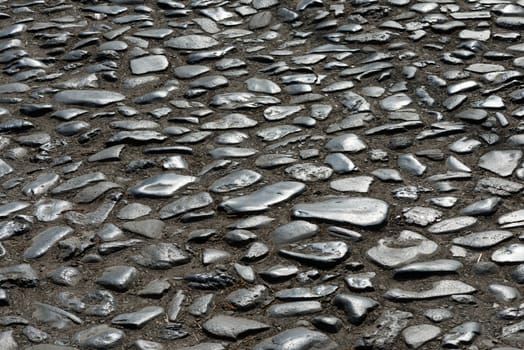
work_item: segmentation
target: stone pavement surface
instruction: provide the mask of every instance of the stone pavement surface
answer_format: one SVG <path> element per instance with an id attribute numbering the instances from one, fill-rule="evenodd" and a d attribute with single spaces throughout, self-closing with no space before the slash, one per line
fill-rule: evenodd
<path id="1" fill-rule="evenodd" d="M 234 349 L 277 350 L 422 349 L 514 350 L 524 348 L 524 203 L 521 196 L 524 188 L 524 42 L 524 0 L 105 0 L 0 0 L 0 350 L 139 349 L 213 350 Z"/>

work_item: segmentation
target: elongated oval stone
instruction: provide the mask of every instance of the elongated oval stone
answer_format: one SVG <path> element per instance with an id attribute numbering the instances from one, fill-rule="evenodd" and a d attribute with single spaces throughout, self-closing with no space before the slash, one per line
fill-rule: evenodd
<path id="1" fill-rule="evenodd" d="M 469 234 L 465 236 L 457 237 L 452 240 L 453 243 L 459 245 L 471 248 L 479 249 L 484 248 L 488 248 L 508 239 L 514 236 L 511 231 L 499 230 L 489 230 L 487 231 L 477 232 Z"/>
<path id="2" fill-rule="evenodd" d="M 134 187 L 129 190 L 134 196 L 159 197 L 170 197 L 179 189 L 197 180 L 197 178 L 192 176 L 180 175 L 173 173 L 165 173 L 163 174 L 155 175 L 144 180 Z"/>
<path id="3" fill-rule="evenodd" d="M 100 107 L 108 105 L 112 103 L 119 102 L 124 100 L 127 98 L 124 95 L 116 92 L 104 90 L 68 90 L 59 92 L 55 96 L 55 100 L 58 102 L 70 105 L 78 105 L 92 107 Z"/>
<path id="4" fill-rule="evenodd" d="M 501 263 L 520 263 L 524 262 L 524 244 L 519 243 L 515 243 L 499 249 L 493 252 L 491 258 L 494 262 Z"/>
<path id="5" fill-rule="evenodd" d="M 321 202 L 298 204 L 292 208 L 292 213 L 293 217 L 305 219 L 315 219 L 334 222 L 346 223 L 364 227 L 378 226 L 386 222 L 388 211 L 388 204 L 382 200 L 366 197 L 341 197 L 339 198 L 326 200 Z"/>
<path id="6" fill-rule="evenodd" d="M 278 182 L 264 187 L 250 194 L 230 199 L 225 201 L 220 204 L 220 207 L 230 213 L 254 212 L 266 210 L 271 206 L 284 201 L 299 194 L 305 190 L 305 184 L 298 182 L 288 181 L 290 182 Z"/>
<path id="7" fill-rule="evenodd" d="M 55 227 L 52 227 L 40 233 L 33 238 L 31 246 L 24 252 L 24 258 L 29 259 L 34 259 L 39 257 L 45 254 L 53 245 L 66 236 L 72 233 L 73 229 L 67 226 L 59 226 Z"/>
<path id="8" fill-rule="evenodd" d="M 198 50 L 210 48 L 214 46 L 218 45 L 219 42 L 215 39 L 209 36 L 192 34 L 178 37 L 169 40 L 164 44 L 167 46 L 175 49 L 192 50 Z"/>

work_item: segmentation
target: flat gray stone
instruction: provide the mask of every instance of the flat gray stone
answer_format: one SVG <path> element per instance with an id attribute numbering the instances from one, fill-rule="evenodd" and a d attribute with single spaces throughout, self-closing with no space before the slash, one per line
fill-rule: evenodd
<path id="1" fill-rule="evenodd" d="M 517 167 L 522 156 L 522 150 L 508 150 L 500 151 L 491 151 L 483 155 L 479 160 L 479 167 L 493 172 L 502 177 L 510 176 Z"/>
<path id="2" fill-rule="evenodd" d="M 241 169 L 233 172 L 215 181 L 211 184 L 210 188 L 211 192 L 222 193 L 234 191 L 248 187 L 262 180 L 262 175 L 252 170 L 246 169 Z"/>
<path id="3" fill-rule="evenodd" d="M 163 221 L 156 219 L 148 219 L 144 220 L 140 220 L 125 222 L 122 226 L 123 229 L 131 232 L 145 237 L 154 239 L 158 239 L 162 237 L 163 231 L 165 224 Z"/>
<path id="4" fill-rule="evenodd" d="M 203 324 L 203 328 L 208 332 L 219 337 L 236 340 L 243 338 L 249 335 L 262 332 L 271 328 L 271 326 L 260 322 L 245 318 L 235 317 L 224 315 L 216 315 Z"/>
<path id="5" fill-rule="evenodd" d="M 479 249 L 488 248 L 498 244 L 509 239 L 514 236 L 511 231 L 499 230 L 488 230 L 486 231 L 476 232 L 464 236 L 458 237 L 453 238 L 452 242 L 454 244 L 470 248 Z"/>
<path id="6" fill-rule="evenodd" d="M 367 146 L 362 139 L 358 136 L 354 134 L 343 134 L 345 135 L 338 136 L 332 139 L 326 143 L 325 148 L 330 152 L 343 152 L 356 153 L 365 150 Z"/>
<path id="7" fill-rule="evenodd" d="M 306 221 L 300 220 L 295 220 L 283 225 L 278 227 L 273 231 L 272 235 L 272 239 L 274 243 L 278 244 L 298 242 L 298 241 L 313 237 L 317 233 L 319 229 L 318 225 L 313 224 Z"/>
<path id="8" fill-rule="evenodd" d="M 73 338 L 74 342 L 78 344 L 81 348 L 96 349 L 105 349 L 114 348 L 120 346 L 122 342 L 125 335 L 123 331 L 116 328 L 110 327 L 106 325 L 99 325 L 83 330 L 82 330 L 75 334 Z"/>
<path id="9" fill-rule="evenodd" d="M 410 326 L 406 328 L 402 331 L 402 335 L 405 341 L 409 348 L 416 349 L 420 347 L 426 343 L 438 337 L 441 333 L 441 328 L 430 324 L 417 324 L 419 325 Z"/>
<path id="10" fill-rule="evenodd" d="M 124 95 L 119 93 L 105 90 L 68 90 L 59 92 L 55 96 L 55 101 L 69 105 L 77 105 L 91 107 L 102 107 L 107 105 L 125 100 L 126 98 Z"/>
<path id="11" fill-rule="evenodd" d="M 170 197 L 178 190 L 191 183 L 195 182 L 198 178 L 193 176 L 179 175 L 175 173 L 164 173 L 150 177 L 144 180 L 134 187 L 129 190 L 134 196 L 155 197 Z"/>
<path id="12" fill-rule="evenodd" d="M 65 226 L 57 226 L 46 229 L 35 236 L 32 240 L 31 246 L 26 249 L 23 255 L 25 259 L 33 259 L 41 257 L 43 255 L 56 243 L 72 233 L 74 231 L 71 227 Z"/>
<path id="13" fill-rule="evenodd" d="M 428 228 L 428 232 L 435 234 L 444 234 L 456 232 L 460 231 L 477 223 L 478 219 L 474 217 L 466 216 L 453 217 L 455 218 L 446 219 L 432 225 Z"/>
<path id="14" fill-rule="evenodd" d="M 385 294 L 384 297 L 391 300 L 397 301 L 416 300 L 420 300 L 436 298 L 454 295 L 469 294 L 477 291 L 474 287 L 458 280 L 442 280 L 432 283 L 432 288 L 424 291 L 413 291 L 400 289 L 396 288 L 388 290 Z"/>
<path id="15" fill-rule="evenodd" d="M 121 314 L 114 317 L 111 321 L 112 324 L 119 325 L 124 327 L 133 328 L 140 328 L 153 319 L 163 314 L 164 310 L 161 306 L 148 306 L 134 312 Z"/>
<path id="16" fill-rule="evenodd" d="M 520 243 L 514 243 L 509 245 L 502 248 L 496 250 L 492 253 L 491 258 L 494 262 L 501 263 L 520 263 L 524 262 L 524 244 Z"/>
<path id="17" fill-rule="evenodd" d="M 198 50 L 210 48 L 215 46 L 219 44 L 217 40 L 209 36 L 193 34 L 177 37 L 169 40 L 164 44 L 168 47 L 176 49 L 189 50 Z"/>
<path id="18" fill-rule="evenodd" d="M 305 185 L 300 182 L 278 182 L 273 184 L 265 186 L 258 190 L 250 194 L 230 199 L 225 201 L 220 204 L 220 207 L 230 213 L 256 212 L 266 210 L 271 206 L 287 200 L 299 194 L 305 190 Z"/>
<path id="19" fill-rule="evenodd" d="M 168 68 L 169 62 L 165 55 L 150 55 L 149 56 L 145 56 L 137 58 L 131 60 L 130 63 L 131 72 L 138 75 L 151 73 L 154 72 L 162 71 Z"/>
<path id="20" fill-rule="evenodd" d="M 289 329 L 277 334 L 273 337 L 269 338 L 254 346 L 253 350 L 334 350 L 339 349 L 339 345 L 333 341 L 326 335 L 320 332 L 310 330 L 304 327 L 299 327 L 297 328 Z"/>
<path id="21" fill-rule="evenodd" d="M 415 260 L 419 257 L 425 255 L 429 255 L 437 251 L 438 247 L 437 243 L 428 239 L 420 234 L 412 231 L 404 230 L 399 234 L 398 238 L 385 238 L 379 239 L 376 246 L 370 248 L 367 252 L 367 256 L 374 262 L 382 266 L 389 268 L 397 267 Z"/>
<path id="22" fill-rule="evenodd" d="M 293 217 L 303 219 L 316 219 L 326 221 L 344 223 L 365 227 L 376 226 L 384 224 L 387 218 L 388 210 L 388 204 L 381 200 L 365 197 L 340 197 L 333 199 L 329 199 L 321 202 L 298 204 L 292 208 L 292 213 Z"/>

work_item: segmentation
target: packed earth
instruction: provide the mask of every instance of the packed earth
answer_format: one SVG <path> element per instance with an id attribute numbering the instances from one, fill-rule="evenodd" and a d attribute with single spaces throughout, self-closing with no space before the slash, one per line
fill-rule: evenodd
<path id="1" fill-rule="evenodd" d="M 0 0 L 0 350 L 134 349 L 139 350 L 281 350 L 422 349 L 513 350 L 524 349 L 524 154 L 524 0 L 13 0 Z"/>

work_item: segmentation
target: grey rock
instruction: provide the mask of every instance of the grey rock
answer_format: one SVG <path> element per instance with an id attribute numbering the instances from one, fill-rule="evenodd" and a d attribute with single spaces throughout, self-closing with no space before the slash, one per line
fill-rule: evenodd
<path id="1" fill-rule="evenodd" d="M 519 16 L 499 16 L 495 21 L 496 25 L 500 27 L 510 29 L 521 29 L 524 27 L 524 23 L 521 17 Z"/>
<path id="2" fill-rule="evenodd" d="M 441 275 L 445 274 L 456 273 L 463 268 L 463 264 L 456 260 L 444 259 L 435 260 L 423 262 L 415 262 L 395 269 L 395 278 L 406 279 L 415 278 L 424 276 L 435 275 Z"/>
<path id="3" fill-rule="evenodd" d="M 388 290 L 385 294 L 385 298 L 396 301 L 411 300 L 419 300 L 435 298 L 460 294 L 469 294 L 474 292 L 477 290 L 470 285 L 458 280 L 441 280 L 436 282 L 432 283 L 432 288 L 421 292 L 398 289 L 397 288 Z"/>
<path id="4" fill-rule="evenodd" d="M 419 176 L 423 175 L 427 168 L 427 167 L 420 162 L 413 154 L 403 154 L 398 157 L 398 165 L 401 169 L 405 170 L 414 175 Z"/>
<path id="5" fill-rule="evenodd" d="M 0 332 L 0 340 L 2 343 L 3 348 L 6 350 L 17 350 L 18 348 L 18 344 L 15 339 L 13 335 L 13 330 L 5 330 L 7 331 Z"/>
<path id="6" fill-rule="evenodd" d="M 91 212 L 86 213 L 70 211 L 65 214 L 65 218 L 68 223 L 72 225 L 85 226 L 92 226 L 90 227 L 101 225 L 107 218 L 116 204 L 121 199 L 122 195 L 121 193 L 114 193 L 107 197 L 96 209 Z"/>
<path id="7" fill-rule="evenodd" d="M 28 232 L 32 227 L 29 223 L 16 221 L 2 221 L 0 224 L 0 241 L 6 240 L 16 235 L 22 234 Z"/>
<path id="8" fill-rule="evenodd" d="M 142 289 L 138 293 L 141 297 L 154 298 L 160 298 L 171 288 L 171 284 L 165 279 L 155 279 L 150 282 Z"/>
<path id="9" fill-rule="evenodd" d="M 167 314 L 168 320 L 174 322 L 177 318 L 180 312 L 182 307 L 182 303 L 183 303 L 186 297 L 186 296 L 182 290 L 178 290 L 174 296 L 169 304 L 168 311 L 167 309 Z"/>
<path id="10" fill-rule="evenodd" d="M 201 343 L 197 345 L 186 347 L 179 348 L 179 350 L 226 350 L 226 349 L 223 344 L 217 343 L 209 343 L 205 342 L 207 343 Z"/>
<path id="11" fill-rule="evenodd" d="M 278 126 L 270 127 L 256 131 L 256 135 L 264 140 L 264 141 L 269 142 L 276 141 L 294 133 L 297 133 L 303 130 L 299 127 L 294 125 L 280 125 Z"/>
<path id="12" fill-rule="evenodd" d="M 307 182 L 326 180 L 332 175 L 333 171 L 331 168 L 322 165 L 318 166 L 312 163 L 302 163 L 300 164 L 293 165 L 285 169 L 286 174 L 295 179 L 301 181 L 309 181 Z"/>
<path id="13" fill-rule="evenodd" d="M 215 295 L 211 293 L 205 294 L 195 298 L 192 303 L 188 308 L 188 312 L 192 315 L 196 317 L 200 317 L 205 315 L 210 312 L 213 307 L 213 303 L 215 298 Z"/>
<path id="14" fill-rule="evenodd" d="M 436 221 L 440 220 L 443 214 L 441 211 L 432 208 L 416 206 L 418 207 L 414 207 L 403 209 L 403 216 L 407 224 L 415 224 L 421 226 L 426 226 L 435 222 Z"/>
<path id="15" fill-rule="evenodd" d="M 330 140 L 324 147 L 330 152 L 343 152 L 356 153 L 366 149 L 367 145 L 355 134 L 343 134 L 345 135 L 338 136 Z"/>
<path id="16" fill-rule="evenodd" d="M 329 165 L 336 173 L 344 174 L 359 169 L 355 165 L 347 156 L 342 153 L 331 153 L 325 157 L 325 163 Z"/>
<path id="17" fill-rule="evenodd" d="M 358 349 L 371 349 L 384 350 L 390 348 L 400 334 L 401 331 L 407 326 L 409 321 L 413 316 L 411 313 L 393 309 L 386 309 L 376 321 L 364 331 L 364 335 L 357 340 L 356 347 Z"/>
<path id="18" fill-rule="evenodd" d="M 171 197 L 176 191 L 185 186 L 198 180 L 198 178 L 191 176 L 179 175 L 175 173 L 165 173 L 153 176 L 144 180 L 136 186 L 129 190 L 134 196 L 157 197 Z"/>
<path id="19" fill-rule="evenodd" d="M 95 173 L 90 173 L 72 178 L 62 183 L 56 187 L 50 192 L 53 194 L 60 194 L 64 193 L 84 187 L 92 183 L 106 180 L 106 175 L 100 172 L 93 172 Z"/>
<path id="20" fill-rule="evenodd" d="M 210 48 L 215 46 L 219 44 L 217 40 L 211 37 L 203 35 L 198 35 L 195 34 L 191 35 L 187 35 L 174 38 L 170 39 L 164 44 L 167 46 L 175 49 L 192 50 L 198 50 Z"/>
<path id="21" fill-rule="evenodd" d="M 298 204 L 292 208 L 292 215 L 297 218 L 306 219 L 310 218 L 328 221 L 353 224 L 364 227 L 377 226 L 382 224 L 386 221 L 388 212 L 388 206 L 386 202 L 376 199 L 364 197 L 340 197 L 342 198 L 332 199 L 320 202 L 303 204 Z"/>
<path id="22" fill-rule="evenodd" d="M 520 298 L 521 295 L 520 295 L 519 291 L 515 288 L 510 286 L 498 284 L 490 284 L 488 288 L 490 292 L 492 292 L 494 295 L 497 301 L 502 302 L 508 303 L 514 301 L 515 301 Z"/>
<path id="23" fill-rule="evenodd" d="M 513 237 L 513 233 L 509 231 L 499 230 L 487 230 L 489 231 L 484 231 L 472 233 L 464 236 L 458 237 L 453 238 L 452 242 L 455 244 L 466 247 L 477 249 L 489 248 Z"/>
<path id="24" fill-rule="evenodd" d="M 121 314 L 116 316 L 112 319 L 111 323 L 117 325 L 130 328 L 140 328 L 153 319 L 161 315 L 164 311 L 162 307 L 158 306 L 148 306 L 134 312 Z"/>
<path id="25" fill-rule="evenodd" d="M 169 204 L 161 208 L 159 213 L 161 219 L 165 219 L 173 217 L 182 214 L 186 213 L 193 210 L 203 208 L 213 203 L 212 197 L 206 192 L 201 192 L 188 196 L 184 196 Z"/>
<path id="26" fill-rule="evenodd" d="M 47 277 L 53 282 L 58 285 L 71 286 L 75 286 L 80 280 L 82 276 L 80 271 L 77 268 L 65 266 L 56 269 L 48 273 Z"/>
<path id="27" fill-rule="evenodd" d="M 167 58 L 163 55 L 148 55 L 150 56 L 145 56 L 137 58 L 130 60 L 130 67 L 133 74 L 147 74 L 153 72 L 162 71 L 168 68 L 169 64 Z"/>
<path id="28" fill-rule="evenodd" d="M 312 237 L 318 232 L 318 226 L 309 222 L 301 220 L 296 220 L 290 222 L 275 229 L 272 234 L 272 239 L 274 243 L 278 244 L 298 242 L 298 241 Z"/>
<path id="29" fill-rule="evenodd" d="M 36 196 L 41 195 L 47 193 L 49 189 L 55 185 L 59 179 L 59 175 L 52 173 L 45 173 L 40 175 L 33 181 L 25 185 L 22 189 L 22 193 L 28 196 Z"/>
<path id="30" fill-rule="evenodd" d="M 350 322 L 357 325 L 362 323 L 365 319 L 368 313 L 379 306 L 378 302 L 370 298 L 356 295 L 342 294 L 338 294 L 333 300 L 334 305 L 340 308 L 344 309 L 348 319 Z"/>
<path id="31" fill-rule="evenodd" d="M 285 289 L 281 290 L 275 294 L 275 297 L 281 300 L 293 300 L 297 301 L 302 300 L 318 299 L 333 294 L 338 288 L 338 286 L 326 284 L 321 284 L 311 288 L 301 287 Z"/>
<path id="32" fill-rule="evenodd" d="M 0 284 L 7 282 L 12 283 L 18 286 L 23 287 L 29 288 L 38 286 L 40 282 L 39 276 L 35 270 L 28 264 L 21 264 L 17 265 L 12 265 L 0 268 Z"/>
<path id="33" fill-rule="evenodd" d="M 517 210 L 505 214 L 500 216 L 496 222 L 504 228 L 515 227 L 521 226 L 524 219 L 524 210 Z"/>
<path id="34" fill-rule="evenodd" d="M 166 348 L 161 343 L 140 339 L 139 339 L 135 341 L 133 345 L 136 350 L 163 350 Z"/>
<path id="35" fill-rule="evenodd" d="M 367 252 L 367 256 L 374 262 L 382 266 L 390 268 L 396 267 L 413 261 L 420 256 L 432 254 L 437 251 L 438 247 L 436 243 L 413 231 L 403 230 L 396 239 L 388 238 L 383 238 L 379 240 L 377 246 L 370 248 Z"/>
<path id="36" fill-rule="evenodd" d="M 119 93 L 110 91 L 102 90 L 68 90 L 59 92 L 55 96 L 55 100 L 58 102 L 69 105 L 77 105 L 91 107 L 102 107 L 113 103 L 118 102 L 125 100 L 125 96 Z"/>
<path id="37" fill-rule="evenodd" d="M 34 343 L 39 343 L 44 341 L 48 339 L 49 335 L 45 332 L 35 327 L 29 325 L 29 326 L 24 327 L 23 332 L 23 333 L 28 339 L 30 341 Z"/>
<path id="38" fill-rule="evenodd" d="M 125 230 L 148 238 L 157 239 L 161 238 L 165 224 L 165 223 L 160 220 L 156 219 L 148 219 L 144 220 L 130 221 L 123 224 L 122 227 Z"/>
<path id="39" fill-rule="evenodd" d="M 73 228 L 66 226 L 55 226 L 57 227 L 52 227 L 43 231 L 37 235 L 32 239 L 32 243 L 30 247 L 26 249 L 23 255 L 25 259 L 34 259 L 40 257 L 46 253 L 52 246 L 62 239 L 69 235 L 73 232 Z"/>
<path id="40" fill-rule="evenodd" d="M 202 263 L 205 265 L 213 264 L 229 260 L 231 256 L 231 254 L 226 251 L 217 249 L 209 248 L 208 248 L 203 251 L 202 256 Z"/>
<path id="41" fill-rule="evenodd" d="M 103 349 L 114 348 L 120 346 L 126 333 L 118 329 L 104 325 L 97 325 L 80 331 L 74 335 L 73 339 L 75 343 L 84 348 L 99 349 Z"/>
<path id="42" fill-rule="evenodd" d="M 410 97 L 403 93 L 399 93 L 385 98 L 380 103 L 381 108 L 387 111 L 395 111 L 399 110 L 408 106 L 412 101 Z"/>
<path id="43" fill-rule="evenodd" d="M 424 316 L 434 322 L 442 322 L 450 319 L 453 317 L 453 313 L 450 311 L 446 309 L 442 308 L 437 308 L 439 309 L 429 309 L 424 312 Z"/>
<path id="44" fill-rule="evenodd" d="M 219 193 L 223 193 L 237 190 L 248 187 L 262 180 L 262 175 L 252 170 L 247 169 L 243 169 L 231 173 L 213 182 L 210 188 L 211 191 Z"/>
<path id="45" fill-rule="evenodd" d="M 324 350 L 334 350 L 340 346 L 333 341 L 326 335 L 320 332 L 310 330 L 303 327 L 299 327 L 286 330 L 271 337 L 254 346 L 253 350 Z"/>
<path id="46" fill-rule="evenodd" d="M 312 314 L 322 311 L 321 303 L 317 301 L 297 301 L 293 302 L 275 304 L 269 307 L 266 314 L 270 317 L 274 317 L 278 318 L 283 317 L 295 317 Z"/>
<path id="47" fill-rule="evenodd" d="M 332 181 L 329 187 L 337 191 L 344 192 L 350 192 L 367 193 L 373 181 L 373 177 L 367 176 L 356 176 L 354 177 L 344 178 Z"/>
<path id="48" fill-rule="evenodd" d="M 107 141 L 107 144 L 110 145 L 122 143 L 138 144 L 142 143 L 159 142 L 163 141 L 168 137 L 155 131 L 149 130 L 141 130 L 137 131 L 122 131 L 115 134 Z"/>
<path id="49" fill-rule="evenodd" d="M 257 78 L 250 78 L 245 81 L 248 91 L 255 92 L 271 94 L 281 93 L 281 88 L 277 84 L 272 81 L 267 79 Z"/>
<path id="50" fill-rule="evenodd" d="M 72 323 L 81 324 L 84 322 L 75 315 L 62 309 L 48 304 L 40 303 L 34 303 L 35 310 L 31 316 L 41 322 L 47 323 L 54 328 L 61 329 L 68 328 Z"/>
<path id="51" fill-rule="evenodd" d="M 46 222 L 53 221 L 59 218 L 61 213 L 73 209 L 73 205 L 71 202 L 55 199 L 43 199 L 34 204 L 36 207 L 34 213 L 35 217 L 40 221 Z"/>
<path id="52" fill-rule="evenodd" d="M 495 177 L 486 177 L 480 179 L 475 187 L 475 191 L 480 192 L 488 193 L 493 195 L 502 196 L 508 196 L 513 193 L 517 193 L 521 191 L 524 187 L 522 184 L 512 181 Z"/>
<path id="53" fill-rule="evenodd" d="M 227 296 L 227 300 L 236 308 L 240 310 L 247 310 L 252 309 L 258 306 L 266 303 L 270 301 L 269 296 L 269 291 L 265 286 L 261 285 L 256 285 L 249 288 L 245 288 L 239 289 L 231 293 Z"/>
<path id="54" fill-rule="evenodd" d="M 469 205 L 462 210 L 462 215 L 489 215 L 495 212 L 501 200 L 499 197 L 491 197 L 473 203 Z"/>
<path id="55" fill-rule="evenodd" d="M 95 282 L 107 288 L 122 292 L 127 291 L 136 278 L 138 274 L 137 269 L 131 266 L 113 266 L 104 270 L 103 274 Z"/>
<path id="56" fill-rule="evenodd" d="M 440 327 L 428 324 L 417 324 L 419 325 L 410 326 L 406 328 L 402 331 L 402 335 L 405 341 L 409 348 L 416 349 L 420 347 L 426 343 L 438 337 L 441 333 Z"/>
<path id="57" fill-rule="evenodd" d="M 432 225 L 428 228 L 428 232 L 435 234 L 442 234 L 456 232 L 464 229 L 473 225 L 477 223 L 478 219 L 474 217 L 466 216 L 453 217 L 455 218 L 446 219 Z"/>
<path id="58" fill-rule="evenodd" d="M 95 184 L 91 186 L 85 187 L 81 190 L 73 197 L 73 201 L 77 203 L 90 203 L 97 199 L 105 193 L 113 189 L 121 188 L 122 186 L 118 184 L 112 182 L 106 181 L 102 181 Z"/>
<path id="59" fill-rule="evenodd" d="M 345 242 L 339 241 L 330 241 L 326 242 L 308 243 L 299 245 L 290 249 L 280 249 L 279 253 L 285 257 L 297 260 L 303 263 L 315 266 L 333 266 L 342 261 L 350 254 L 350 247 Z"/>
<path id="60" fill-rule="evenodd" d="M 466 322 L 453 328 L 449 333 L 445 334 L 442 341 L 442 345 L 447 348 L 455 348 L 461 345 L 470 344 L 477 336 L 481 334 L 481 324 L 478 322 Z"/>
<path id="61" fill-rule="evenodd" d="M 497 263 L 519 263 L 524 262 L 524 244 L 518 243 L 514 243 L 494 251 L 491 256 L 491 260 Z"/>
<path id="62" fill-rule="evenodd" d="M 522 151 L 518 150 L 509 150 L 505 151 L 491 151 L 485 154 L 480 158 L 479 163 L 479 167 L 480 167 L 493 172 L 500 176 L 505 177 L 511 175 L 518 165 L 519 161 L 522 157 Z"/>
<path id="63" fill-rule="evenodd" d="M 228 315 L 216 315 L 203 324 L 203 328 L 208 332 L 216 336 L 235 340 L 243 338 L 248 335 L 262 332 L 271 328 L 269 325 L 256 321 L 244 318 L 227 316 Z"/>
<path id="64" fill-rule="evenodd" d="M 230 199 L 221 203 L 220 206 L 229 213 L 233 213 L 254 212 L 266 210 L 271 206 L 287 200 L 299 194 L 305 190 L 305 184 L 298 182 L 278 182 L 273 184 L 265 186 L 258 190 L 250 194 Z"/>
<path id="65" fill-rule="evenodd" d="M 403 180 L 400 174 L 396 169 L 383 168 L 381 169 L 377 169 L 370 173 L 382 181 L 387 182 L 400 182 Z"/>
<path id="66" fill-rule="evenodd" d="M 188 263 L 191 259 L 188 255 L 178 248 L 177 244 L 171 243 L 160 243 L 156 244 L 153 244 L 146 246 L 139 251 L 137 255 L 132 255 L 131 260 L 140 265 L 152 269 L 167 269 Z"/>
<path id="67" fill-rule="evenodd" d="M 133 203 L 129 204 L 124 207 L 118 212 L 117 217 L 122 220 L 131 220 L 144 216 L 148 215 L 152 210 L 149 206 L 139 203 Z"/>

